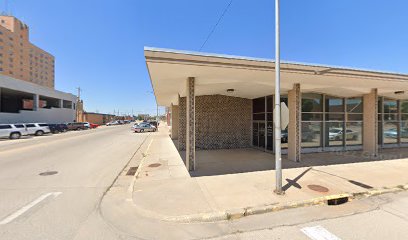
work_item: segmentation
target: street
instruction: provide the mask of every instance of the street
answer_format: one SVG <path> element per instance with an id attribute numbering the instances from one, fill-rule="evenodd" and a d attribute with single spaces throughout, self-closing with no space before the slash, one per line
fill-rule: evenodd
<path id="1" fill-rule="evenodd" d="M 132 178 L 123 176 L 123 170 L 130 160 L 137 162 L 136 152 L 148 152 L 148 144 L 150 136 L 159 137 L 158 133 L 147 133 L 135 134 L 129 130 L 129 125 L 104 127 L 94 130 L 70 132 L 66 134 L 51 135 L 29 139 L 23 139 L 16 141 L 0 141 L 0 239 L 212 239 L 217 240 L 258 239 L 402 239 L 408 235 L 408 192 L 387 194 L 356 200 L 337 206 L 322 205 L 310 207 L 304 207 L 244 217 L 236 220 L 200 223 L 174 223 L 146 218 L 138 215 L 126 197 L 127 185 Z"/>
<path id="2" fill-rule="evenodd" d="M 31 139 L 24 139 L 16 141 L 0 141 L 0 239 L 74 239 L 83 227 L 96 212 L 100 201 L 103 195 L 145 139 L 149 134 L 136 134 L 130 131 L 130 125 L 103 127 L 99 129 L 44 136 Z M 55 171 L 55 175 L 49 175 L 45 173 Z M 38 175 L 45 172 L 44 176 Z"/>

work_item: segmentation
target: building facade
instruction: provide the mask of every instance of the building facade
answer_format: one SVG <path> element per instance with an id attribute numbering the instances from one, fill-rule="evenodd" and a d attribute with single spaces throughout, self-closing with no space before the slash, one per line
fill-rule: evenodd
<path id="1" fill-rule="evenodd" d="M 54 57 L 45 51 L 29 42 L 29 27 L 24 23 L 13 16 L 6 16 L 2 15 L 0 18 L 0 73 L 7 76 L 33 83 L 50 88 L 54 88 Z"/>
<path id="2" fill-rule="evenodd" d="M 145 48 L 145 54 L 147 66 L 158 104 L 169 107 L 171 112 L 171 137 L 178 140 L 178 149 L 186 151 L 186 165 L 189 170 L 195 170 L 195 151 L 202 149 L 253 148 L 268 152 L 274 153 L 274 116 L 275 64 L 273 60 L 152 48 Z M 408 75 L 404 74 L 312 64 L 283 62 L 281 66 L 281 96 L 280 103 L 289 107 L 289 123 L 286 129 L 282 129 L 281 140 L 283 151 L 291 161 L 301 161 L 302 153 L 315 152 L 361 150 L 368 156 L 377 156 L 380 148 L 391 148 L 408 147 L 408 93 L 403 89 L 408 89 Z"/>
<path id="3" fill-rule="evenodd" d="M 18 123 L 37 122 L 54 123 L 71 122 L 76 120 L 76 96 L 72 94 L 54 90 L 54 57 L 50 54 L 30 43 L 29 38 L 29 30 L 28 26 L 13 16 L 0 15 L 0 123 Z"/>

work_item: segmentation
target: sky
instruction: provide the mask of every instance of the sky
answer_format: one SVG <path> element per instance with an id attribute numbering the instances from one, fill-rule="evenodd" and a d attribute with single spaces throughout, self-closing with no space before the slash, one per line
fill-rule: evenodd
<path id="1" fill-rule="evenodd" d="M 8 12 L 23 20 L 30 28 L 30 41 L 55 56 L 55 86 L 57 90 L 75 93 L 78 86 L 82 88 L 81 96 L 84 101 L 85 110 L 107 113 L 145 113 L 156 114 L 156 105 L 144 58 L 144 46 L 194 51 L 198 51 L 229 2 L 231 0 L 154 0 L 20 0 L 8 0 Z M 404 73 L 408 73 L 408 2 L 404 0 L 385 1 L 381 0 L 315 0 L 311 1 L 297 0 L 281 0 L 281 60 L 379 70 Z M 274 0 L 233 0 L 227 12 L 202 50 L 204 52 L 274 59 L 274 25 Z M 0 0 L 0 9 L 6 10 L 6 0 Z"/>

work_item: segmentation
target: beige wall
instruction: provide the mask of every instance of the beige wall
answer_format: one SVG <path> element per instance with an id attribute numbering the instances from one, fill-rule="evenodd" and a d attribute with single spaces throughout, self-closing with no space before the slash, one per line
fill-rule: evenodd
<path id="1" fill-rule="evenodd" d="M 12 16 L 0 16 L 0 74 L 30 82 L 43 86 L 54 88 L 54 57 L 50 54 L 39 48 L 29 42 L 29 30 L 28 26 Z"/>

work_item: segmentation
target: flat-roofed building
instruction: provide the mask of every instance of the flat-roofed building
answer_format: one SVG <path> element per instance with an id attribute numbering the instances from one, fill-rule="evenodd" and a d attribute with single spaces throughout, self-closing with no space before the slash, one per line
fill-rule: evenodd
<path id="1" fill-rule="evenodd" d="M 33 83 L 50 88 L 54 88 L 54 58 L 51 54 L 32 44 L 29 40 L 29 27 L 24 23 L 13 16 L 0 15 L 0 73 L 7 76 Z"/>
<path id="2" fill-rule="evenodd" d="M 255 148 L 269 153 L 274 153 L 274 129 L 273 118 L 275 82 L 275 60 L 263 59 L 166 49 L 144 48 L 147 67 L 158 105 L 169 107 L 171 119 L 171 137 L 177 140 L 179 151 L 186 151 L 186 160 L 189 170 L 195 170 L 195 150 L 203 150 L 244 148 Z M 408 147 L 408 74 L 397 73 L 314 64 L 283 62 L 281 66 L 281 101 L 289 107 L 289 123 L 286 129 L 282 129 L 281 140 L 283 151 L 289 160 L 300 162 L 302 153 L 334 151 L 362 150 L 367 157 L 376 156 L 381 148 Z"/>

